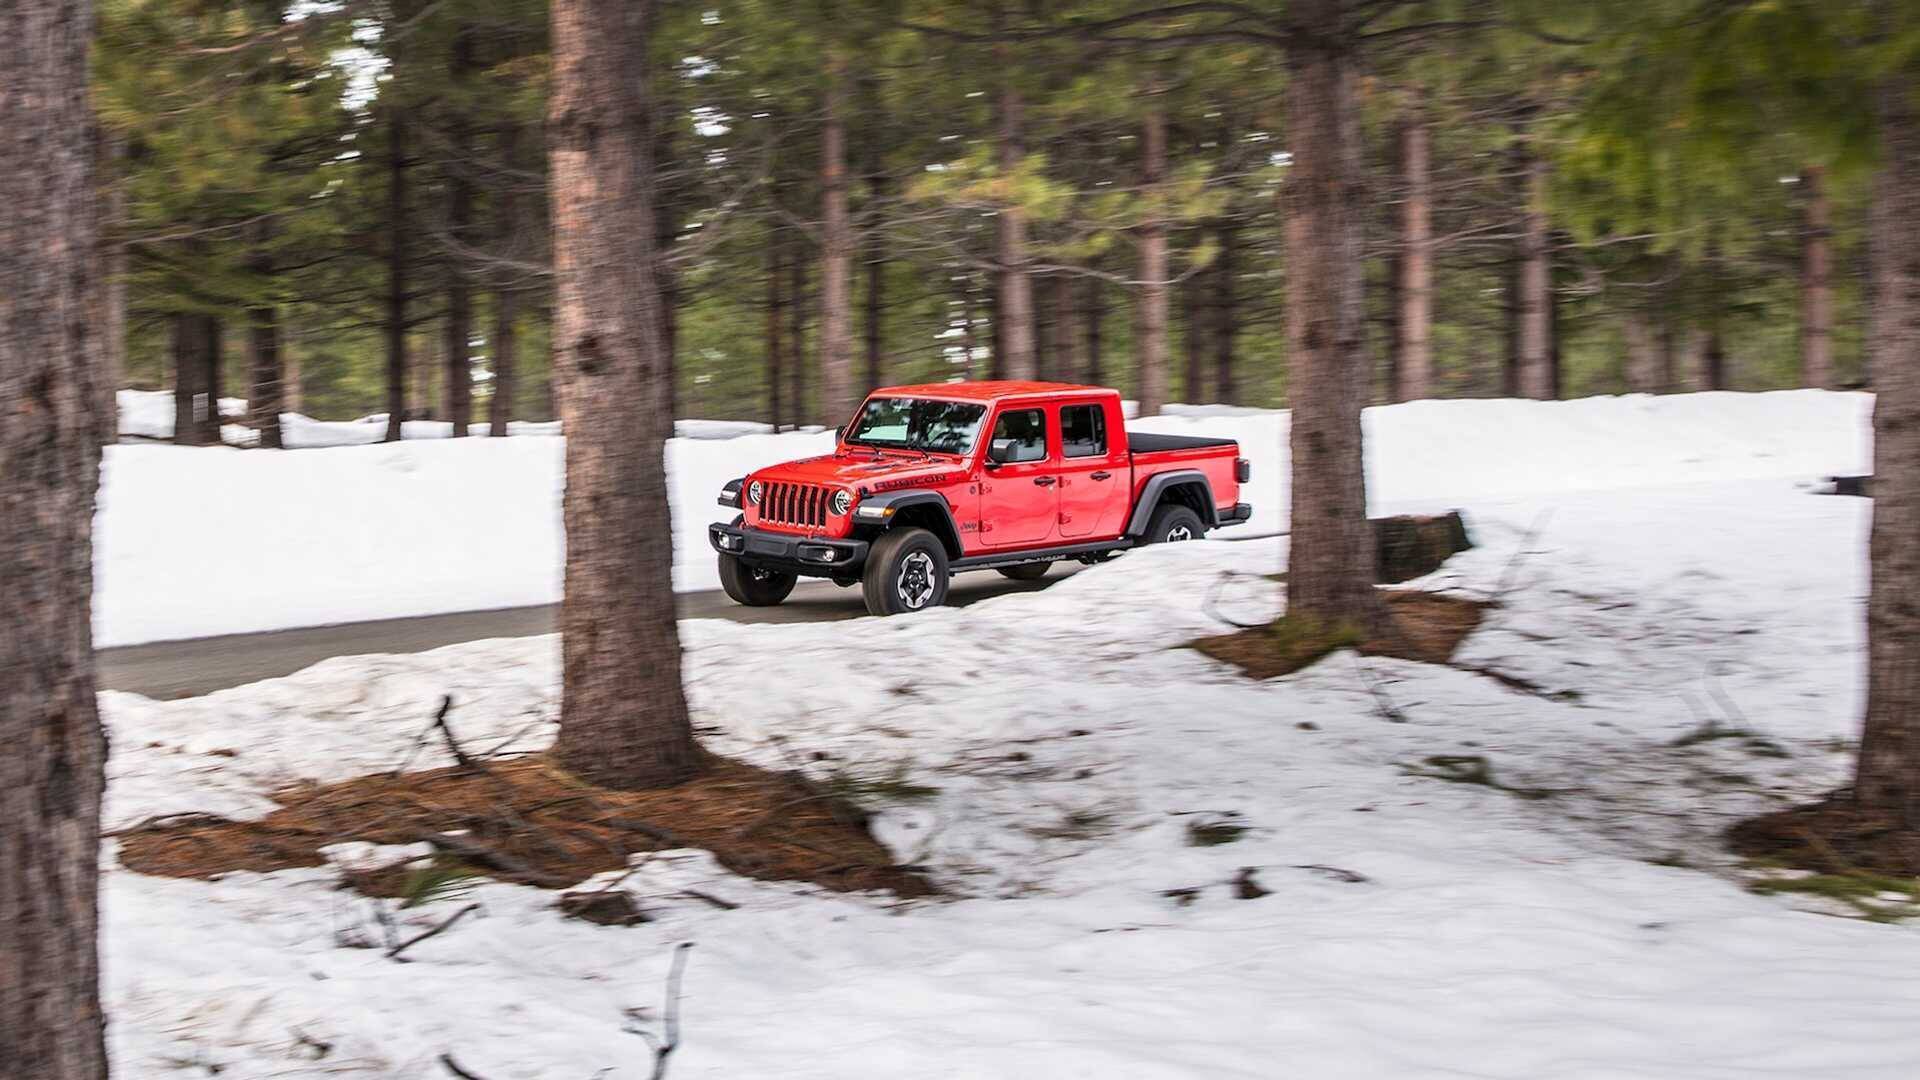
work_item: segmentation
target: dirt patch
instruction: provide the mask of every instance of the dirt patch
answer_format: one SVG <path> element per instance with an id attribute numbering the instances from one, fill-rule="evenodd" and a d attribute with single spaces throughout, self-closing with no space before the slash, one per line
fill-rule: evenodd
<path id="1" fill-rule="evenodd" d="M 350 840 L 389 844 L 431 843 L 438 853 L 429 871 L 448 875 L 471 874 L 562 890 L 598 873 L 626 868 L 631 854 L 674 848 L 703 848 L 736 873 L 769 880 L 805 880 L 839 891 L 888 890 L 907 897 L 932 894 L 934 887 L 914 869 L 898 866 L 868 830 L 866 815 L 848 802 L 793 773 L 776 773 L 725 759 L 713 759 L 701 777 L 672 789 L 621 792 L 587 785 L 540 756 L 464 768 L 364 776 L 337 783 L 298 785 L 273 796 L 280 808 L 259 821 L 237 821 L 202 814 L 148 823 L 120 832 L 120 861 L 133 871 L 161 876 L 205 879 L 231 871 L 267 871 L 324 864 L 318 848 Z M 419 868 L 355 873 L 346 884 L 374 895 L 401 896 L 418 887 Z"/>
<path id="2" fill-rule="evenodd" d="M 1250 677 L 1263 680 L 1290 674 L 1342 648 L 1357 648 L 1359 652 L 1439 664 L 1448 663 L 1458 646 L 1482 621 L 1488 602 L 1453 595 L 1401 590 L 1381 590 L 1387 604 L 1390 629 L 1367 641 L 1355 628 L 1289 615 L 1267 624 L 1195 641 L 1190 646 L 1205 654 L 1234 666 Z"/>
<path id="3" fill-rule="evenodd" d="M 1821 875 L 1885 875 L 1908 879 L 1920 877 L 1920 831 L 1905 826 L 1891 817 L 1865 812 L 1855 805 L 1846 791 L 1818 803 L 1770 814 L 1738 823 L 1726 834 L 1730 848 L 1736 853 L 1776 865 L 1809 870 Z"/>

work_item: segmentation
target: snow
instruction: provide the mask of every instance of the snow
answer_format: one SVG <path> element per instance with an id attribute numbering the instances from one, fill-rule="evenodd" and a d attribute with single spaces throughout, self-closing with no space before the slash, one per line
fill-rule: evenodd
<path id="1" fill-rule="evenodd" d="M 405 443 L 378 444 L 385 417 L 326 424 L 287 415 L 288 435 L 296 444 L 337 446 L 325 453 L 256 454 L 230 449 L 128 444 L 108 448 L 97 534 L 96 641 L 106 645 L 553 602 L 560 591 L 563 444 L 556 438 L 446 440 L 448 425 L 410 421 Z M 1748 478 L 1814 479 L 1828 474 L 1866 472 L 1869 395 L 1815 391 L 1596 398 L 1565 402 L 1429 401 L 1368 410 L 1370 493 L 1376 512 L 1448 508 L 1470 499 Z M 667 444 L 677 589 L 701 590 L 719 587 L 705 527 L 730 515 L 713 502 L 722 484 L 759 467 L 830 450 L 833 436 L 819 431 L 775 434 L 748 422 L 680 421 L 681 435 Z M 1137 431 L 1234 437 L 1255 468 L 1244 497 L 1255 509 L 1241 536 L 1285 530 L 1288 416 L 1284 411 L 1175 406 L 1172 414 L 1130 423 Z M 150 394 L 122 391 L 137 417 L 159 412 Z"/>
<path id="2" fill-rule="evenodd" d="M 1842 919 L 1746 891 L 1717 838 L 1729 821 L 1826 791 L 1845 778 L 1860 704 L 1866 500 L 1808 495 L 1796 478 L 1857 463 L 1861 401 L 1828 394 L 1758 399 L 1381 410 L 1376 475 L 1396 499 L 1419 502 L 1418 473 L 1497 492 L 1461 498 L 1479 546 L 1421 585 L 1502 599 L 1461 660 L 1534 681 L 1538 695 L 1455 669 L 1338 654 L 1293 677 L 1253 683 L 1180 644 L 1276 612 L 1285 538 L 1148 548 L 1033 592 L 900 619 L 777 625 L 683 622 L 693 718 L 713 750 L 766 764 L 907 779 L 939 790 L 930 800 L 880 803 L 876 830 L 902 860 L 926 866 L 949 895 L 910 903 L 737 878 L 697 851 L 656 856 L 623 883 L 655 920 L 633 928 L 563 920 L 547 892 L 499 883 L 399 914 L 412 933 L 477 900 L 484 911 L 394 961 L 341 943 L 373 932 L 369 903 L 336 890 L 333 867 L 176 882 L 107 869 L 104 970 L 121 1075 L 173 1075 L 184 1061 L 233 1076 L 434 1077 L 441 1052 L 487 1078 L 644 1077 L 648 1057 L 625 1012 L 644 1008 L 654 1029 L 673 944 L 692 940 L 675 1077 L 1384 1077 L 1906 1080 L 1920 1071 L 1920 927 Z M 470 643 L 420 655 L 339 658 L 286 678 L 174 703 L 103 694 L 112 740 L 108 826 L 187 809 L 257 817 L 280 784 L 394 767 L 448 692 L 465 741 L 549 741 L 558 700 L 555 638 Z M 1555 792 L 1542 800 L 1415 775 L 1443 754 L 1484 755 L 1502 784 Z M 1788 754 L 1759 757 L 1737 739 L 1674 744 L 1710 718 L 1751 730 Z M 1245 825 L 1235 843 L 1190 846 L 1193 821 Z M 1268 895 L 1240 900 L 1230 884 L 1246 867 Z M 1276 417 L 1224 419 L 1272 440 Z M 741 906 L 721 911 L 682 894 L 691 886 Z"/>

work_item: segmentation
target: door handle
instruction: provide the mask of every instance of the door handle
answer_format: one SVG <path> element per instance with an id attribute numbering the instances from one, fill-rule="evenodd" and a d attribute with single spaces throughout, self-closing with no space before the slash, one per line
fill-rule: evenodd
<path id="1" fill-rule="evenodd" d="M 1033 483 L 1040 486 L 1052 486 L 1057 482 L 1057 478 L 1049 476 L 1035 477 Z"/>
<path id="2" fill-rule="evenodd" d="M 1090 474 L 1090 479 L 1097 481 L 1103 481 L 1111 478 L 1111 473 L 1104 471 L 1098 471 Z"/>

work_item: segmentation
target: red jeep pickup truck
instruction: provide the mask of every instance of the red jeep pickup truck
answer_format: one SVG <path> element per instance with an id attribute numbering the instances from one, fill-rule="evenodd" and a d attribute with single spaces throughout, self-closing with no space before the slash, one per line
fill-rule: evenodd
<path id="1" fill-rule="evenodd" d="M 1209 529 L 1245 522 L 1252 509 L 1237 499 L 1251 469 L 1232 440 L 1127 433 L 1117 391 L 1055 383 L 993 381 L 890 387 L 872 392 L 827 455 L 774 465 L 724 485 L 719 504 L 742 511 L 730 524 L 711 524 L 709 531 L 725 592 L 742 605 L 765 606 L 783 602 L 800 576 L 826 577 L 846 587 L 862 583 L 866 607 L 875 616 L 917 611 L 944 603 L 952 573 L 990 569 L 1015 579 L 1039 578 L 1057 560 L 1101 561 L 1133 546 L 1201 538 Z"/>

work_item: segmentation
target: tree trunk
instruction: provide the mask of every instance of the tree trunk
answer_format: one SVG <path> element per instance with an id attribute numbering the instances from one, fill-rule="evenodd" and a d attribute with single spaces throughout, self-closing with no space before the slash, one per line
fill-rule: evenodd
<path id="1" fill-rule="evenodd" d="M 400 441 L 403 437 L 403 424 L 407 411 L 409 366 L 407 352 L 407 320 L 408 209 L 405 146 L 407 132 L 403 109 L 395 105 L 389 113 L 387 256 L 387 290 L 385 319 L 386 351 L 386 384 L 388 420 L 384 441 Z"/>
<path id="2" fill-rule="evenodd" d="M 961 375 L 963 379 L 970 380 L 974 378 L 977 347 L 977 316 L 975 306 L 974 278 L 970 272 L 961 278 L 960 301 L 961 308 L 963 361 Z"/>
<path id="3" fill-rule="evenodd" d="M 1007 351 L 1004 321 L 1001 316 L 1005 277 L 1003 273 L 996 272 L 989 287 L 987 301 L 990 344 L 988 362 L 988 379 L 999 380 L 1006 377 L 1006 359 Z"/>
<path id="4" fill-rule="evenodd" d="M 1362 245 L 1365 177 L 1355 86 L 1358 61 L 1356 46 L 1344 30 L 1341 0 L 1293 0 L 1288 7 L 1293 37 L 1287 52 L 1289 86 L 1284 115 L 1292 161 L 1283 191 L 1288 288 L 1286 298 L 1292 414 L 1291 433 L 1292 489 L 1288 613 L 1373 632 L 1384 624 L 1384 606 L 1374 590 L 1374 546 L 1367 514 L 1361 414 L 1370 388 L 1372 368 L 1365 354 Z"/>
<path id="5" fill-rule="evenodd" d="M 1698 392 L 1710 389 L 1707 356 L 1708 332 L 1697 328 L 1687 328 L 1680 332 L 1676 364 L 1679 370 L 1679 389 L 1685 392 Z"/>
<path id="6" fill-rule="evenodd" d="M 782 290 L 784 271 L 781 243 L 770 231 L 767 246 L 767 314 L 765 338 L 766 372 L 769 403 L 769 421 L 777 433 L 785 422 L 782 407 L 782 360 L 784 353 L 783 330 L 787 315 Z"/>
<path id="7" fill-rule="evenodd" d="M 1866 715 L 1854 791 L 1861 808 L 1896 819 L 1908 829 L 1920 829 L 1920 112 L 1915 106 L 1916 79 L 1906 70 L 1885 75 L 1877 91 L 1876 117 L 1881 147 L 1874 220 L 1885 228 L 1874 246 L 1873 330 L 1870 343 L 1876 400 L 1874 412 L 1874 476 L 1868 609 L 1868 679 Z"/>
<path id="8" fill-rule="evenodd" d="M 1055 355 L 1053 362 L 1053 376 L 1061 381 L 1072 382 L 1080 378 L 1083 364 L 1080 352 L 1081 339 L 1075 324 L 1075 282 L 1073 276 L 1058 275 L 1052 295 Z"/>
<path id="9" fill-rule="evenodd" d="M 1214 331 L 1214 397 L 1221 404 L 1239 404 L 1240 395 L 1234 363 L 1239 316 L 1237 300 L 1237 227 L 1230 223 L 1223 223 L 1219 230 L 1219 249 L 1215 269 L 1214 300 L 1215 304 Z"/>
<path id="10" fill-rule="evenodd" d="M 1545 400 L 1554 397 L 1552 361 L 1552 287 L 1548 221 L 1546 207 L 1548 164 L 1531 145 L 1532 134 L 1527 134 L 1523 143 L 1524 210 L 1519 255 L 1517 333 L 1517 396 Z"/>
<path id="11" fill-rule="evenodd" d="M 853 367 L 851 267 L 855 244 L 848 206 L 844 118 L 847 107 L 847 77 L 845 56 L 836 48 L 831 51 L 827 61 L 826 114 L 822 137 L 822 254 L 819 409 L 830 424 L 845 423 L 851 415 Z"/>
<path id="12" fill-rule="evenodd" d="M 1433 397 L 1431 346 L 1432 238 L 1431 233 L 1430 134 L 1425 119 L 1417 104 L 1399 127 L 1400 161 L 1406 188 L 1401 217 L 1401 240 L 1397 263 L 1397 358 L 1393 398 L 1401 402 Z"/>
<path id="13" fill-rule="evenodd" d="M 206 366 L 202 351 L 204 340 L 199 316 L 188 313 L 174 313 L 169 317 L 170 351 L 173 364 L 173 394 L 175 410 L 173 442 L 178 445 L 192 446 L 201 444 L 202 432 L 200 417 L 205 406 L 206 390 L 203 382 Z"/>
<path id="14" fill-rule="evenodd" d="M 789 285 L 787 298 L 789 321 L 787 366 L 790 380 L 791 411 L 796 428 L 816 422 L 807 402 L 807 368 L 805 342 L 808 319 L 806 296 L 806 259 L 799 248 L 805 241 L 796 237 L 795 248 L 788 262 Z"/>
<path id="15" fill-rule="evenodd" d="M 1801 385 L 1816 388 L 1831 388 L 1834 384 L 1832 361 L 1831 204 L 1826 184 L 1826 168 L 1816 165 L 1803 171 L 1801 184 L 1805 215 L 1802 236 L 1802 274 L 1800 344 Z"/>
<path id="16" fill-rule="evenodd" d="M 1623 371 L 1623 380 L 1627 392 L 1649 394 L 1661 391 L 1661 358 L 1653 324 L 1643 312 L 1631 311 L 1622 316 L 1622 329 L 1626 344 L 1626 359 Z"/>
<path id="17" fill-rule="evenodd" d="M 0 902 L 0 1069 L 23 1080 L 103 1080 L 108 1074 L 97 962 L 99 831 L 105 743 L 97 711 L 91 638 L 92 528 L 101 454 L 104 349 L 93 315 L 102 286 L 87 63 L 91 16 L 84 0 L 25 0 L 0 6 L 0 93 L 9 103 L 0 131 L 0 359 L 0 669 Z"/>
<path id="18" fill-rule="evenodd" d="M 1152 206 L 1149 218 L 1140 228 L 1135 353 L 1136 367 L 1135 394 L 1139 401 L 1139 416 L 1159 415 L 1167 402 L 1168 351 L 1169 266 L 1168 240 L 1165 222 L 1159 217 L 1166 173 L 1166 121 L 1159 100 L 1150 102 L 1142 122 L 1142 186 Z"/>
<path id="19" fill-rule="evenodd" d="M 259 432 L 259 447 L 267 449 L 283 449 L 283 442 L 280 418 L 284 408 L 278 311 L 272 304 L 249 308 L 248 318 L 249 422 Z"/>
<path id="20" fill-rule="evenodd" d="M 518 387 L 518 356 L 517 323 L 519 312 L 519 294 L 513 287 L 503 287 L 494 293 L 492 344 L 493 368 L 492 395 L 489 409 L 490 437 L 500 438 L 508 436 Z"/>
<path id="21" fill-rule="evenodd" d="M 1091 385 L 1102 385 L 1105 380 L 1103 360 L 1103 332 L 1106 313 L 1104 289 L 1105 282 L 1097 276 L 1089 276 L 1083 285 L 1083 318 L 1085 330 L 1085 381 Z"/>
<path id="22" fill-rule="evenodd" d="M 994 362 L 995 377 L 1019 380 L 1035 377 L 1034 306 L 1026 249 L 1027 245 L 1024 210 L 1014 205 L 1005 205 L 996 214 L 996 255 L 999 283 L 994 312 L 996 343 Z M 1016 81 L 1017 75 L 1010 47 L 1003 41 L 993 48 L 999 76 L 997 153 L 1000 176 L 1009 180 L 1022 170 L 1024 159 L 1024 104 Z M 993 27 L 997 34 L 1004 19 L 1000 3 L 995 2 L 990 10 Z"/>
<path id="23" fill-rule="evenodd" d="M 864 304 L 865 391 L 883 386 L 886 380 L 884 321 L 886 250 L 879 219 L 888 184 L 881 153 L 883 141 L 870 133 L 865 141 L 866 151 L 864 155 L 867 189 L 867 220 L 863 235 L 865 251 L 866 286 Z M 869 79 L 866 97 L 869 108 L 877 114 L 881 107 L 877 86 Z"/>
<path id="24" fill-rule="evenodd" d="M 452 437 L 467 437 L 472 419 L 471 290 L 465 248 L 471 244 L 473 191 L 466 174 L 472 158 L 471 132 L 463 116 L 456 114 L 449 131 L 450 159 L 445 169 L 448 204 L 448 230 L 456 248 L 447 258 L 447 317 L 444 324 L 446 336 L 443 358 L 446 365 L 444 382 L 445 410 L 452 425 Z M 464 25 L 455 27 L 451 59 L 451 76 L 456 88 L 463 85 L 473 64 L 471 34 Z"/>
<path id="25" fill-rule="evenodd" d="M 563 699 L 555 753 L 563 766 L 595 784 L 624 788 L 668 787 L 691 778 L 701 768 L 681 681 L 681 655 L 672 582 L 672 537 L 663 448 L 673 428 L 654 240 L 652 147 L 634 118 L 649 115 L 650 0 L 556 0 L 551 6 L 553 86 L 549 108 L 550 170 L 556 282 L 557 393 L 567 437 L 563 513 L 567 552 L 561 613 Z"/>
<path id="26" fill-rule="evenodd" d="M 202 316 L 203 353 L 205 365 L 204 386 L 206 390 L 205 408 L 199 412 L 202 444 L 207 445 L 223 445 L 221 401 L 225 396 L 225 335 L 222 320 L 216 316 Z"/>
<path id="27" fill-rule="evenodd" d="M 1210 324 L 1212 306 L 1205 294 L 1208 277 L 1201 272 L 1187 276 L 1181 290 L 1184 329 L 1183 346 L 1182 400 L 1193 405 L 1206 402 L 1206 370 L 1211 351 L 1212 330 Z"/>
<path id="28" fill-rule="evenodd" d="M 118 441 L 117 392 L 126 381 L 128 247 L 124 239 L 128 218 L 126 180 L 122 174 L 127 150 L 122 140 L 96 133 L 101 192 L 101 225 L 99 233 L 102 274 L 98 288 L 99 308 L 98 319 L 102 340 L 102 377 L 100 381 L 105 426 L 100 434 L 104 445 Z"/>
<path id="29" fill-rule="evenodd" d="M 1723 390 L 1727 388 L 1727 366 L 1723 335 L 1717 326 L 1707 332 L 1702 353 L 1703 370 L 1702 379 L 1705 388 L 1709 390 Z"/>

